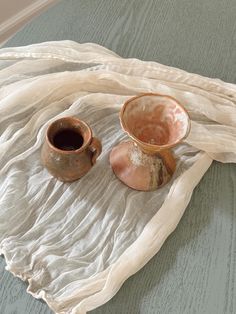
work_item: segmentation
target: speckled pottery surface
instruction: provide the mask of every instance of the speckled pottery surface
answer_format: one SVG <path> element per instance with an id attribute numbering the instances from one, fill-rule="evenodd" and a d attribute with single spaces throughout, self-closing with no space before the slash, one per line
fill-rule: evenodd
<path id="1" fill-rule="evenodd" d="M 84 176 L 91 168 L 102 151 L 101 141 L 92 136 L 92 131 L 86 123 L 74 117 L 64 117 L 53 122 L 49 127 L 47 131 L 45 141 L 41 153 L 41 159 L 43 164 L 52 175 L 61 181 L 67 182 L 74 181 Z"/>
<path id="2" fill-rule="evenodd" d="M 186 111 L 180 103 L 175 99 L 169 96 L 149 93 L 141 95 L 130 99 L 124 104 L 120 114 L 120 119 L 122 127 L 133 141 L 122 142 L 112 149 L 110 156 L 110 163 L 115 174 L 121 181 L 130 187 L 137 190 L 147 191 L 154 190 L 164 185 L 171 179 L 176 167 L 176 161 L 170 149 L 178 144 L 188 135 L 190 128 L 190 120 Z"/>

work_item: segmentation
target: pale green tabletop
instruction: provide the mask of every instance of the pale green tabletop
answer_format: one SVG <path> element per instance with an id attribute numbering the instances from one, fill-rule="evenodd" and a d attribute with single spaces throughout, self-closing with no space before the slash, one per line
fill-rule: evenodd
<path id="1" fill-rule="evenodd" d="M 120 0 L 64 0 L 34 20 L 9 41 L 5 46 L 17 46 L 52 40 L 70 39 L 80 42 L 94 42 L 106 46 L 124 57 L 134 57 L 146 60 L 152 60 L 211 77 L 217 77 L 227 81 L 236 83 L 236 0 L 230 0 Z M 225 314 L 236 313 L 236 165 L 214 163 L 195 190 L 190 203 L 180 223 L 175 231 L 168 239 L 158 254 L 139 272 L 127 281 L 112 300 L 92 313 L 97 314 Z M 27 285 L 4 270 L 4 259 L 0 257 L 0 314 L 47 314 L 52 313 L 45 303 L 37 300 L 26 293 Z"/>

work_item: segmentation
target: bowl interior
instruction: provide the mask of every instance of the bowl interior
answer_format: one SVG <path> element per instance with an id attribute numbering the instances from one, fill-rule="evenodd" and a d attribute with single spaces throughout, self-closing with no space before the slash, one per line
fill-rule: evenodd
<path id="1" fill-rule="evenodd" d="M 125 103 L 121 117 L 121 122 L 123 127 L 129 134 L 133 138 L 144 143 L 160 146 L 172 146 L 176 144 L 187 135 L 189 128 L 189 116 L 179 103 L 169 96 L 159 95 L 150 95 L 143 95 L 132 99 Z"/>

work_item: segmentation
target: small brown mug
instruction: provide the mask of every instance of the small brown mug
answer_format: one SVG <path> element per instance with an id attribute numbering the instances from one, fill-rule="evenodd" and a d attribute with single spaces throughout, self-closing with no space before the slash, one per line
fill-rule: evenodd
<path id="1" fill-rule="evenodd" d="M 100 140 L 93 136 L 92 131 L 86 123 L 74 117 L 65 117 L 55 121 L 48 127 L 44 144 L 43 145 L 41 153 L 41 159 L 43 164 L 52 175 L 61 181 L 68 182 L 79 179 L 87 173 L 95 163 L 97 158 L 101 154 L 102 148 Z"/>

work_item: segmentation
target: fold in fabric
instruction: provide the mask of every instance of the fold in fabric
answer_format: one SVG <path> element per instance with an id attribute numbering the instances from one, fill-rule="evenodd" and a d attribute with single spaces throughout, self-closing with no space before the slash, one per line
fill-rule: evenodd
<path id="1" fill-rule="evenodd" d="M 209 167 L 214 159 L 223 162 L 236 162 L 236 86 L 216 79 L 211 79 L 153 62 L 146 62 L 135 59 L 124 59 L 105 48 L 94 44 L 80 44 L 70 41 L 62 41 L 37 44 L 25 47 L 5 48 L 0 51 L 0 253 L 4 254 L 8 270 L 15 275 L 29 282 L 28 292 L 37 298 L 43 298 L 55 313 L 85 313 L 103 304 L 113 297 L 126 279 L 145 265 L 158 251 L 168 236 L 177 226 L 190 200 L 193 190 Z M 191 120 L 191 130 L 187 139 L 174 150 L 177 160 L 177 169 L 171 181 L 161 189 L 153 192 L 138 192 L 130 189 L 117 180 L 110 167 L 108 160 L 109 153 L 113 146 L 127 138 L 120 126 L 118 116 L 121 106 L 128 98 L 144 92 L 152 92 L 170 95 L 178 99 L 189 112 Z M 41 164 L 40 153 L 47 126 L 57 118 L 72 115 L 86 121 L 92 128 L 96 136 L 102 140 L 103 151 L 96 164 L 87 175 L 78 181 L 71 183 L 62 183 L 51 177 Z"/>

